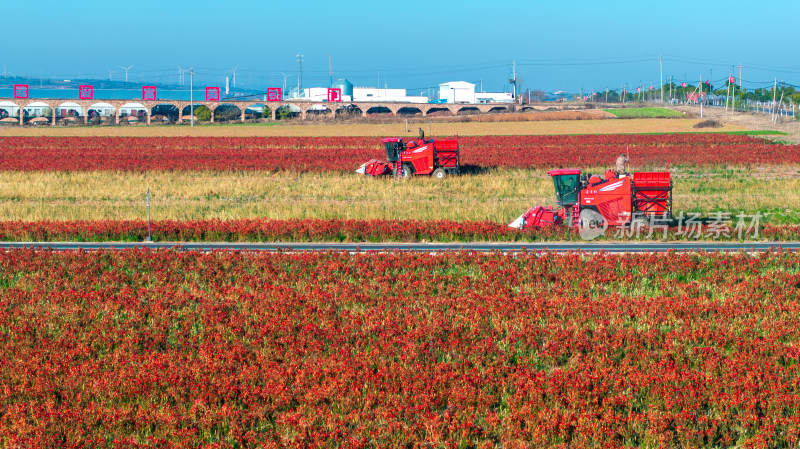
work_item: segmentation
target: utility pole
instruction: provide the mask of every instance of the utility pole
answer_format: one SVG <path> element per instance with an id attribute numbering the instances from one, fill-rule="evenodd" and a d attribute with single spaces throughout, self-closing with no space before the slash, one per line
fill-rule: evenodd
<path id="1" fill-rule="evenodd" d="M 660 59 L 660 74 L 661 94 L 661 103 L 665 102 L 664 101 L 664 97 L 663 76 L 663 55 L 660 54 L 659 61 Z"/>
<path id="2" fill-rule="evenodd" d="M 776 114 L 775 114 L 777 95 L 777 78 L 775 78 L 774 91 L 773 101 L 771 115 L 773 124 L 776 120 Z"/>
<path id="3" fill-rule="evenodd" d="M 744 81 L 742 81 L 742 64 L 740 61 L 739 66 L 739 84 L 741 84 L 741 86 L 739 86 L 739 92 L 743 93 L 744 95 Z M 742 106 L 744 111 L 747 111 L 747 99 L 743 96 L 742 97 Z"/>
<path id="4" fill-rule="evenodd" d="M 673 76 L 670 76 L 670 99 L 672 102 L 672 98 L 673 80 Z"/>
<path id="5" fill-rule="evenodd" d="M 283 87 L 282 94 L 285 95 L 286 95 L 286 82 L 287 76 L 291 76 L 283 72 L 280 73 L 283 75 Z"/>
<path id="6" fill-rule="evenodd" d="M 740 79 L 740 84 L 742 84 L 742 86 L 740 86 L 740 91 L 743 90 L 742 72 L 742 66 L 741 61 L 739 65 L 740 72 L 739 81 Z"/>
<path id="7" fill-rule="evenodd" d="M 302 97 L 301 96 L 302 80 L 302 63 L 303 55 L 298 53 L 297 55 L 298 67 L 299 72 L 298 73 L 298 98 Z"/>
<path id="8" fill-rule="evenodd" d="M 698 100 L 700 105 L 700 118 L 703 118 L 703 100 L 702 102 L 703 94 L 703 90 L 702 73 L 700 76 L 700 83 L 699 85 L 700 91 Z"/>
<path id="9" fill-rule="evenodd" d="M 514 100 L 516 103 L 517 93 L 517 86 L 516 73 L 515 66 L 516 68 L 515 58 L 512 63 L 512 76 L 514 88 L 513 94 L 514 96 Z"/>
<path id="10" fill-rule="evenodd" d="M 732 98 L 731 107 L 731 112 L 735 112 L 735 79 L 734 81 L 731 85 Z M 731 78 L 733 78 L 734 68 L 732 64 Z"/>
<path id="11" fill-rule="evenodd" d="M 193 68 L 190 68 L 190 126 L 193 127 L 194 123 L 193 102 Z"/>
<path id="12" fill-rule="evenodd" d="M 730 78 L 732 76 L 732 72 L 729 76 L 728 82 L 726 88 L 726 99 L 725 110 L 727 114 L 730 97 L 730 91 L 731 87 Z"/>

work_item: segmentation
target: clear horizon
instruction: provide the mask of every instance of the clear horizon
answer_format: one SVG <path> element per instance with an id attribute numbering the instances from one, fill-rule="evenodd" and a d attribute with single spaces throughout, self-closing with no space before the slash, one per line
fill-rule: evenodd
<path id="1" fill-rule="evenodd" d="M 196 84 L 222 86 L 236 72 L 236 88 L 258 90 L 272 86 L 297 86 L 297 54 L 303 54 L 303 87 L 326 86 L 331 79 L 346 78 L 357 86 L 403 88 L 412 96 L 449 81 L 469 81 L 488 91 L 508 91 L 514 59 L 522 88 L 588 92 L 660 84 L 659 55 L 663 55 L 663 81 L 693 82 L 709 79 L 718 84 L 732 74 L 739 81 L 739 63 L 746 88 L 766 87 L 775 80 L 800 86 L 800 62 L 790 57 L 797 35 L 792 23 L 800 14 L 800 2 L 781 1 L 761 11 L 743 2 L 696 3 L 678 0 L 666 7 L 613 1 L 601 3 L 577 2 L 542 5 L 513 1 L 500 8 L 473 1 L 406 2 L 376 6 L 365 1 L 307 2 L 302 10 L 287 4 L 229 1 L 223 9 L 211 1 L 165 3 L 145 0 L 131 6 L 90 0 L 78 6 L 47 0 L 31 15 L 29 6 L 20 3 L 4 5 L 5 16 L 17 19 L 6 23 L 7 38 L 0 52 L 0 74 L 52 79 L 124 79 L 127 66 L 129 82 L 179 84 L 178 68 L 194 67 Z M 102 24 L 114 25 L 111 33 Z M 329 73 L 329 55 L 333 74 Z"/>

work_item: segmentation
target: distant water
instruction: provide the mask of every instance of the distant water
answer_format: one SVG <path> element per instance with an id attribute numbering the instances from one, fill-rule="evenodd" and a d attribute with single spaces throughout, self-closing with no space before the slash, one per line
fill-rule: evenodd
<path id="1" fill-rule="evenodd" d="M 43 98 L 51 98 L 69 100 L 79 100 L 78 88 L 70 89 L 38 88 L 30 86 L 28 98 L 32 99 Z M 142 97 L 142 89 L 99 89 L 95 88 L 93 92 L 93 99 L 96 100 L 128 99 L 141 101 Z M 172 90 L 157 88 L 157 100 L 169 100 L 190 101 L 191 97 L 191 93 L 189 89 L 181 90 Z M 194 101 L 205 101 L 205 89 L 194 89 Z M 0 88 L 0 98 L 13 98 L 13 88 Z M 263 100 L 258 96 L 246 96 L 241 99 L 254 100 Z M 223 94 L 223 99 L 227 99 L 232 101 L 238 99 L 235 97 L 225 97 Z"/>

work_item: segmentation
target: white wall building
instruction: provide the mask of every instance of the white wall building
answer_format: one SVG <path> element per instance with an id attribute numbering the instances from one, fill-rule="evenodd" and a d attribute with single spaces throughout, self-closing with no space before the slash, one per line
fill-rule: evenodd
<path id="1" fill-rule="evenodd" d="M 478 103 L 513 103 L 514 101 L 512 93 L 508 92 L 475 92 L 475 101 Z"/>
<path id="2" fill-rule="evenodd" d="M 328 97 L 328 87 L 313 87 L 311 88 L 303 88 L 303 94 L 302 99 L 313 101 L 327 101 Z M 342 96 L 342 101 L 354 101 L 348 96 Z"/>
<path id="3" fill-rule="evenodd" d="M 462 81 L 454 81 L 445 83 L 439 85 L 439 100 L 448 103 L 475 103 L 475 84 Z"/>
<path id="4" fill-rule="evenodd" d="M 417 103 L 428 103 L 428 96 L 408 96 L 406 89 L 370 88 L 372 87 L 354 87 L 353 92 L 353 101 L 358 102 L 394 102 Z"/>
<path id="5" fill-rule="evenodd" d="M 390 102 L 413 103 L 428 103 L 428 96 L 408 96 L 406 89 L 370 88 L 372 87 L 354 87 L 352 99 L 349 95 L 343 95 L 341 101 L 346 102 Z M 322 102 L 327 101 L 328 87 L 313 87 L 311 88 L 304 88 L 301 99 L 317 102 Z"/>

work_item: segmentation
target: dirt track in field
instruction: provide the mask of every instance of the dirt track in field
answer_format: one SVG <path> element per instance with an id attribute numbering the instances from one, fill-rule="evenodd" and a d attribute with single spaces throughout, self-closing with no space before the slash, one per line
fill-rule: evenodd
<path id="1" fill-rule="evenodd" d="M 742 125 L 730 123 L 721 128 L 697 129 L 693 127 L 701 120 L 693 119 L 594 119 L 508 121 L 500 122 L 467 121 L 447 122 L 437 119 L 422 124 L 408 123 L 408 132 L 404 122 L 384 123 L 328 123 L 282 124 L 202 125 L 191 128 L 186 125 L 151 125 L 75 127 L 0 127 L 0 136 L 121 136 L 144 137 L 195 136 L 253 137 L 259 136 L 416 136 L 417 128 L 422 127 L 427 135 L 539 135 L 645 133 L 700 132 L 739 131 L 748 129 Z"/>
<path id="2" fill-rule="evenodd" d="M 725 127 L 732 126 L 740 127 L 749 130 L 774 130 L 784 132 L 788 134 L 784 136 L 776 135 L 764 136 L 770 139 L 777 140 L 782 140 L 795 143 L 800 143 L 800 121 L 785 117 L 778 118 L 777 122 L 773 123 L 769 114 L 757 114 L 745 112 L 726 112 L 724 108 L 715 107 L 703 109 L 703 119 L 712 119 L 724 125 Z M 690 106 L 675 107 L 676 110 L 687 113 L 688 116 L 699 118 L 700 114 L 700 107 Z"/>

